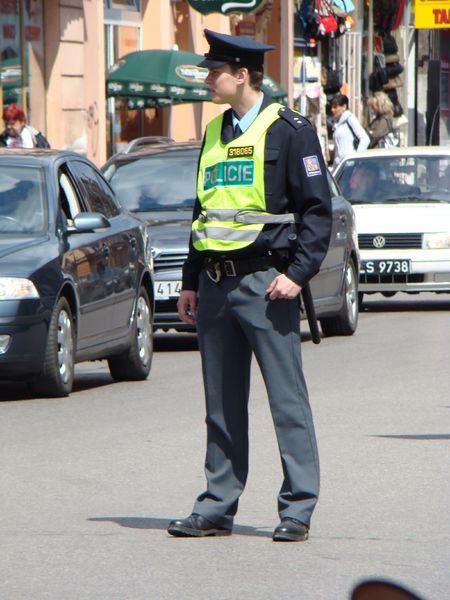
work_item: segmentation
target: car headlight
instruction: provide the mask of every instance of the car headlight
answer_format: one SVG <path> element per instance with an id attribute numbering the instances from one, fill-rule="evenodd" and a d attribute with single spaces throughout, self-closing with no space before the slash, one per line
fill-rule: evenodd
<path id="1" fill-rule="evenodd" d="M 427 249 L 446 249 L 450 248 L 450 232 L 445 232 L 443 233 L 432 233 L 424 234 L 423 241 L 423 247 Z"/>
<path id="2" fill-rule="evenodd" d="M 154 264 L 153 263 L 153 257 L 150 244 L 150 240 L 148 230 L 146 226 L 141 227 L 141 231 L 143 238 L 145 260 L 148 265 L 150 270 L 153 271 Z"/>
<path id="3" fill-rule="evenodd" d="M 0 300 L 15 300 L 26 299 L 39 298 L 39 294 L 32 281 L 24 278 L 8 277 L 0 277 Z"/>

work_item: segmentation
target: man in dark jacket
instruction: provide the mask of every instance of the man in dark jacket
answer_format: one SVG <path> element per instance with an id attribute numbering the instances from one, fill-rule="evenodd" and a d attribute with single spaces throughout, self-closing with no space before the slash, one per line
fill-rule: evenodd
<path id="1" fill-rule="evenodd" d="M 0 135 L 0 147 L 15 148 L 51 148 L 43 134 L 27 124 L 26 117 L 21 107 L 14 103 L 9 105 L 4 109 L 3 118 L 5 125 L 5 129 Z"/>
<path id="2" fill-rule="evenodd" d="M 318 270 L 327 250 L 331 231 L 331 204 L 325 165 L 317 136 L 307 120 L 284 106 L 274 103 L 261 92 L 264 52 L 273 48 L 246 37 L 230 36 L 204 30 L 211 49 L 200 65 L 210 69 L 207 79 L 213 102 L 230 104 L 231 108 L 208 124 L 199 161 L 197 199 L 194 210 L 189 255 L 183 268 L 183 288 L 177 305 L 183 322 L 196 323 L 203 368 L 207 416 L 206 491 L 199 495 L 189 518 L 171 521 L 167 532 L 176 536 L 229 535 L 248 473 L 248 403 L 251 357 L 255 355 L 264 377 L 280 450 L 284 479 L 278 497 L 279 524 L 273 534 L 273 541 L 300 541 L 308 538 L 311 515 L 319 493 L 319 462 L 311 410 L 301 364 L 300 335 L 300 290 Z"/>

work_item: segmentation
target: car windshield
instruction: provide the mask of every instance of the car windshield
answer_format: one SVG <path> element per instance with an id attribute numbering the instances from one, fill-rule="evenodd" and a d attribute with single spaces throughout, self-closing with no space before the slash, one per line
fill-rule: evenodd
<path id="1" fill-rule="evenodd" d="M 430 156 L 421 155 L 419 156 L 393 156 L 352 158 L 344 162 L 338 170 L 336 177 L 344 197 L 354 204 L 366 204 L 390 202 L 441 202 L 446 203 L 450 202 L 450 175 L 449 156 L 430 155 Z"/>
<path id="2" fill-rule="evenodd" d="M 43 184 L 43 176 L 41 170 L 37 168 L 22 167 L 3 164 L 0 168 L 0 234 L 11 233 L 22 233 L 33 234 L 42 233 L 46 227 L 47 219 L 45 188 Z"/>
<path id="3" fill-rule="evenodd" d="M 145 212 L 159 210 L 172 210 L 191 209 L 194 205 L 196 194 L 196 176 L 199 150 L 188 150 L 190 151 L 169 152 L 131 160 L 124 163 L 114 163 L 105 170 L 104 175 L 108 180 L 124 206 L 135 212 Z"/>

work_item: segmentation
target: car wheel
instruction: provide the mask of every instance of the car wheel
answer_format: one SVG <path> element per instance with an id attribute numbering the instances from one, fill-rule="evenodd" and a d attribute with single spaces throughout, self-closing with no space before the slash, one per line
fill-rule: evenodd
<path id="1" fill-rule="evenodd" d="M 66 297 L 61 297 L 56 304 L 51 319 L 49 328 L 42 372 L 38 379 L 29 384 L 32 392 L 42 396 L 55 397 L 67 396 L 72 390 L 74 374 L 75 335 L 72 312 Z"/>
<path id="2" fill-rule="evenodd" d="M 353 260 L 350 260 L 347 265 L 345 273 L 342 296 L 343 304 L 340 312 L 335 317 L 327 317 L 320 320 L 322 330 L 325 336 L 342 335 L 351 335 L 356 331 L 358 319 L 358 283 L 355 266 Z"/>
<path id="3" fill-rule="evenodd" d="M 364 293 L 362 292 L 358 292 L 358 301 L 359 307 L 361 307 L 363 303 Z"/>
<path id="4" fill-rule="evenodd" d="M 147 378 L 151 368 L 153 353 L 153 344 L 152 313 L 148 295 L 145 289 L 141 287 L 136 303 L 135 311 L 132 326 L 132 341 L 131 345 L 127 351 L 119 355 L 113 356 L 108 359 L 109 370 L 112 376 L 116 381 L 135 380 L 143 380 Z"/>

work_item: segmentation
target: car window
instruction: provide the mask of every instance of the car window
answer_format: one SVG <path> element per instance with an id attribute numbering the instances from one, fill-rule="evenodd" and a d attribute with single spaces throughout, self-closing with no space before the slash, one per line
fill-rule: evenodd
<path id="1" fill-rule="evenodd" d="M 199 151 L 194 149 L 189 151 L 169 152 L 142 157 L 125 162 L 116 162 L 109 166 L 104 173 L 106 178 L 124 205 L 130 210 L 136 212 L 142 212 L 158 210 L 168 210 L 189 209 L 194 206 L 196 195 L 196 182 L 197 166 Z"/>
<path id="2" fill-rule="evenodd" d="M 441 155 L 427 155 L 411 156 L 400 155 L 390 156 L 364 157 L 346 160 L 337 171 L 336 178 L 345 198 L 354 203 L 407 202 L 450 202 L 450 177 L 449 156 Z"/>
<path id="3" fill-rule="evenodd" d="M 328 170 L 327 171 L 327 178 L 330 190 L 331 197 L 333 198 L 341 195 L 339 190 L 332 176 Z"/>
<path id="4" fill-rule="evenodd" d="M 81 210 L 77 195 L 66 173 L 59 171 L 59 177 L 60 195 L 59 193 L 61 207 L 69 225 L 72 225 L 74 217 L 81 212 Z"/>
<path id="5" fill-rule="evenodd" d="M 46 191 L 42 169 L 23 166 L 14 166 L 5 164 L 0 166 L 0 233 L 27 233 L 37 234 L 46 230 L 48 222 L 48 212 Z"/>
<path id="6" fill-rule="evenodd" d="M 97 212 L 102 214 L 108 218 L 112 218 L 118 215 L 120 211 L 111 192 L 102 179 L 90 165 L 81 161 L 70 161 L 70 168 L 81 182 L 87 195 L 83 198 L 91 212 Z"/>

